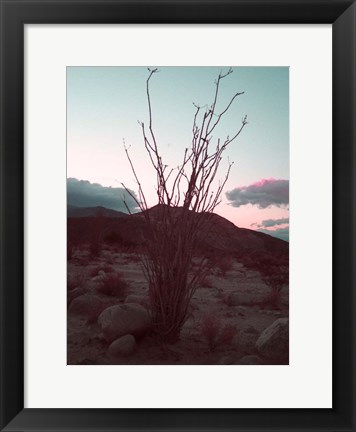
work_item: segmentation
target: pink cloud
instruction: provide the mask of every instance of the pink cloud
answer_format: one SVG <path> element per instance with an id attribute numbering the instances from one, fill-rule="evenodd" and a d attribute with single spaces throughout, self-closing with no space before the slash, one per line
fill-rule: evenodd
<path id="1" fill-rule="evenodd" d="M 226 193 L 226 196 L 230 203 L 234 207 L 238 207 L 250 204 L 259 208 L 262 209 L 272 206 L 285 207 L 289 204 L 289 180 L 269 178 L 270 179 L 262 179 L 259 181 L 246 186 L 238 187 Z"/>

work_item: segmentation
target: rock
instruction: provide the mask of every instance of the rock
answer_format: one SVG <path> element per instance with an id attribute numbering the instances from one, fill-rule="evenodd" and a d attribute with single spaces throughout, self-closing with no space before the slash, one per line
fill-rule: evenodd
<path id="1" fill-rule="evenodd" d="M 122 336 L 130 334 L 139 337 L 143 336 L 150 328 L 150 318 L 146 309 L 137 304 L 128 303 L 108 307 L 99 316 L 98 321 L 103 333 L 108 341 L 113 341 Z"/>
<path id="2" fill-rule="evenodd" d="M 218 362 L 219 365 L 230 365 L 234 364 L 235 360 L 232 356 L 224 356 L 226 357 L 222 357 Z"/>
<path id="3" fill-rule="evenodd" d="M 242 353 L 247 354 L 254 352 L 255 349 L 255 345 L 258 338 L 258 334 L 254 334 L 248 333 L 244 331 L 240 331 L 239 335 L 238 333 L 237 341 Z"/>
<path id="4" fill-rule="evenodd" d="M 289 318 L 279 318 L 270 326 L 263 331 L 256 342 L 255 347 L 259 354 L 270 363 L 279 364 L 287 364 L 289 360 Z"/>
<path id="5" fill-rule="evenodd" d="M 97 279 L 97 276 L 84 283 L 86 284 L 85 285 L 86 292 L 95 292 L 97 287 L 99 283 L 99 279 Z M 95 280 L 96 279 L 98 280 Z"/>
<path id="6" fill-rule="evenodd" d="M 263 364 L 263 362 L 261 358 L 255 355 L 248 355 L 243 357 L 236 363 L 234 364 L 243 365 L 259 365 Z"/>
<path id="7" fill-rule="evenodd" d="M 130 294 L 126 297 L 125 302 L 126 303 L 135 303 L 144 306 L 148 306 L 148 302 L 149 302 L 148 296 L 140 295 Z"/>
<path id="8" fill-rule="evenodd" d="M 261 300 L 261 295 L 260 295 L 256 293 L 242 292 L 240 293 L 232 293 L 229 298 L 229 304 L 232 306 L 252 306 L 259 303 Z"/>
<path id="9" fill-rule="evenodd" d="M 131 355 L 136 348 L 136 342 L 134 336 L 128 334 L 117 339 L 113 342 L 111 344 L 108 349 L 108 353 L 112 356 L 114 357 L 127 356 Z"/>
<path id="10" fill-rule="evenodd" d="M 103 310 L 105 306 L 101 300 L 101 299 L 94 295 L 84 294 L 86 295 L 81 295 L 75 298 L 70 304 L 68 311 L 73 314 L 84 316 L 91 320 L 95 320 L 100 314 Z"/>
<path id="11" fill-rule="evenodd" d="M 86 293 L 86 289 L 81 287 L 79 287 L 72 290 L 67 293 L 67 303 L 68 305 L 76 298 Z"/>
<path id="12" fill-rule="evenodd" d="M 100 270 L 97 275 L 97 276 L 104 277 L 106 276 L 106 274 L 104 270 Z"/>

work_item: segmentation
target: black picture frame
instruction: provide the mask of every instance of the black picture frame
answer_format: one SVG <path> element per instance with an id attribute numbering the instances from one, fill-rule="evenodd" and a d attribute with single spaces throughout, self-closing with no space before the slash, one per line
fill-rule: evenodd
<path id="1" fill-rule="evenodd" d="M 354 0 L 202 0 L 185 1 L 169 0 L 116 0 L 56 0 L 0 0 L 1 22 L 1 221 L 0 243 L 1 247 L 1 370 L 0 428 L 4 431 L 42 431 L 46 430 L 67 431 L 103 431 L 107 430 L 130 431 L 252 431 L 296 430 L 315 431 L 356 431 L 355 309 L 355 171 L 356 163 L 355 130 L 356 8 Z M 46 24 L 67 23 L 173 23 L 295 23 L 332 24 L 333 74 L 333 187 L 333 229 L 333 409 L 24 409 L 24 25 L 28 23 Z"/>

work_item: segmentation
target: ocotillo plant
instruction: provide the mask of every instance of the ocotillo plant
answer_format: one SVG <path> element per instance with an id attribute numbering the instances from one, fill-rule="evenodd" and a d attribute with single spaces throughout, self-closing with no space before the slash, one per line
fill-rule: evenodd
<path id="1" fill-rule="evenodd" d="M 189 305 L 195 290 L 207 273 L 206 262 L 203 257 L 193 271 L 189 272 L 194 256 L 197 252 L 198 238 L 208 231 L 213 211 L 219 203 L 222 191 L 229 176 L 233 163 L 229 162 L 224 178 L 214 190 L 214 183 L 224 151 L 240 134 L 247 123 L 247 116 L 243 117 L 239 128 L 231 137 L 227 136 L 224 140 L 217 138 L 214 145 L 212 134 L 233 103 L 243 92 L 235 93 L 222 111 L 217 112 L 217 105 L 221 81 L 233 72 L 231 68 L 225 73 L 220 73 L 215 82 L 215 91 L 212 104 L 208 107 L 204 108 L 196 104 L 192 130 L 192 139 L 190 147 L 185 149 L 182 162 L 176 169 L 169 169 L 162 159 L 153 127 L 153 118 L 150 94 L 150 80 L 159 70 L 150 68 L 146 84 L 149 120 L 147 125 L 141 122 L 143 141 L 151 163 L 156 173 L 157 206 L 149 211 L 145 194 L 126 145 L 125 151 L 138 187 L 138 199 L 122 184 L 137 203 L 145 219 L 148 234 L 142 261 L 149 287 L 150 309 L 155 329 L 162 339 L 171 342 L 178 339 L 183 325 L 187 318 Z"/>

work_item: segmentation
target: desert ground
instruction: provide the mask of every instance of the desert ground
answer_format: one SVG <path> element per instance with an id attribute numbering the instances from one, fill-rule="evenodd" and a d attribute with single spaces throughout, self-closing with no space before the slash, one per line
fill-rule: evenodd
<path id="1" fill-rule="evenodd" d="M 188 317 L 181 332 L 179 341 L 172 343 L 164 343 L 147 329 L 134 335 L 124 335 L 119 337 L 120 341 L 115 345 L 114 337 L 108 337 L 101 315 L 107 308 L 118 305 L 122 308 L 135 309 L 148 316 L 147 310 L 149 305 L 148 288 L 143 271 L 139 253 L 131 250 L 123 250 L 110 245 L 105 245 L 98 256 L 92 258 L 88 245 L 84 244 L 76 248 L 68 261 L 67 309 L 67 365 L 74 365 L 179 365 L 231 365 L 288 364 L 288 340 L 289 292 L 288 285 L 284 285 L 277 293 L 273 291 L 257 268 L 246 267 L 237 256 L 224 257 L 209 269 L 209 273 L 195 292 L 191 302 Z"/>

